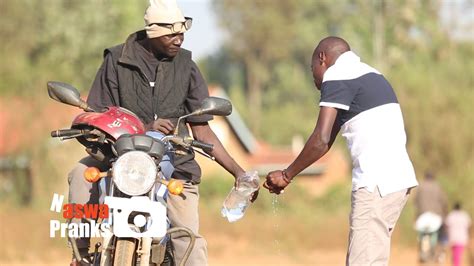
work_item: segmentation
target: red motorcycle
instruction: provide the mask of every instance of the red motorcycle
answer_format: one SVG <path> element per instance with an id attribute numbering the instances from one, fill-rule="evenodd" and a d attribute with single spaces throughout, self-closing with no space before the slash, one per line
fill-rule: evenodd
<path id="1" fill-rule="evenodd" d="M 170 178 L 174 170 L 173 163 L 174 154 L 196 151 L 212 159 L 206 152 L 212 151 L 213 145 L 195 140 L 189 136 L 182 136 L 177 125 L 173 135 L 166 135 L 156 132 L 146 132 L 144 124 L 133 112 L 121 107 L 109 107 L 104 110 L 94 110 L 81 98 L 78 90 L 68 84 L 60 82 L 47 82 L 49 97 L 62 103 L 78 107 L 85 111 L 74 119 L 70 128 L 52 131 L 51 136 L 64 140 L 76 138 L 85 148 L 88 154 L 98 160 L 107 163 L 110 167 L 109 171 L 103 172 L 93 167 L 87 168 L 84 174 L 85 179 L 91 182 L 98 182 L 100 193 L 100 203 L 108 207 L 108 215 L 102 219 L 100 228 L 102 241 L 96 244 L 94 252 L 90 253 L 86 258 L 82 258 L 77 248 L 75 237 L 69 237 L 75 258 L 79 262 L 87 261 L 91 265 L 175 265 L 170 235 L 176 232 L 183 232 L 190 237 L 190 243 L 180 264 L 184 266 L 194 245 L 195 237 L 190 229 L 179 227 L 171 227 L 167 218 L 166 201 L 169 194 L 181 194 L 184 185 L 179 181 Z M 183 118 L 205 114 L 227 116 L 232 112 L 232 104 L 227 100 L 210 96 L 202 102 L 201 108 L 178 119 L 179 126 Z M 193 150 L 197 147 L 203 151 Z M 90 219 L 90 223 L 96 222 Z"/>

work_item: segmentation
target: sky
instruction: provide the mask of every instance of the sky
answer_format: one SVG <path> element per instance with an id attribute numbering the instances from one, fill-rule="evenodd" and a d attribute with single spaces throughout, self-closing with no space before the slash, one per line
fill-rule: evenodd
<path id="1" fill-rule="evenodd" d="M 193 23 L 192 27 L 185 35 L 185 40 L 183 44 L 183 48 L 193 51 L 193 59 L 198 60 L 212 53 L 218 49 L 222 43 L 224 38 L 223 30 L 219 28 L 216 16 L 211 8 L 212 1 L 208 0 L 177 0 L 178 4 L 185 16 L 193 17 Z"/>
<path id="2" fill-rule="evenodd" d="M 445 27 L 455 26 L 455 29 L 451 29 L 451 37 L 462 40 L 469 40 L 474 41 L 474 27 L 471 26 L 474 24 L 474 0 L 442 0 L 441 3 L 441 12 L 440 16 Z"/>

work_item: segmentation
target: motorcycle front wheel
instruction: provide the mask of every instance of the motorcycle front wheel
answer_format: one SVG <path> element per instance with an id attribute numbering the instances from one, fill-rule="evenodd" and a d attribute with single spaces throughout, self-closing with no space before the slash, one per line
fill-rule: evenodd
<path id="1" fill-rule="evenodd" d="M 116 242 L 114 256 L 114 261 L 113 265 L 116 266 L 131 266 L 135 265 L 135 260 L 136 240 L 133 238 L 118 238 Z"/>

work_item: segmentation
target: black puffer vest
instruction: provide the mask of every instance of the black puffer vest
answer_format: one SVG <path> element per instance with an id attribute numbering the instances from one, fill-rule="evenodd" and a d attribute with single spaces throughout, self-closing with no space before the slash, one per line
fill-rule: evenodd
<path id="1" fill-rule="evenodd" d="M 119 105 L 133 111 L 146 125 L 154 120 L 155 116 L 161 118 L 176 118 L 187 113 L 184 105 L 188 92 L 191 73 L 191 52 L 181 48 L 179 52 L 171 61 L 162 61 L 158 66 L 154 88 L 150 84 L 150 80 L 140 68 L 137 62 L 137 46 L 140 45 L 137 41 L 147 37 L 145 31 L 139 31 L 129 36 L 125 43 L 105 50 L 104 56 L 110 53 L 117 64 L 117 70 L 120 104 Z"/>

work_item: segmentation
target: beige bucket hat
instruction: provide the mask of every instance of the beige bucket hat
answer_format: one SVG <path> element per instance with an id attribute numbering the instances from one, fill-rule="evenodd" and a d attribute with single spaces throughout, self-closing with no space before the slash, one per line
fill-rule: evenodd
<path id="1" fill-rule="evenodd" d="M 179 33 L 183 33 L 190 29 L 192 23 L 192 19 L 184 16 L 182 12 L 179 8 L 177 4 L 176 0 L 150 0 L 149 2 L 150 4 L 145 13 L 144 18 L 145 24 L 145 28 L 148 38 L 155 38 L 170 34 Z"/>

